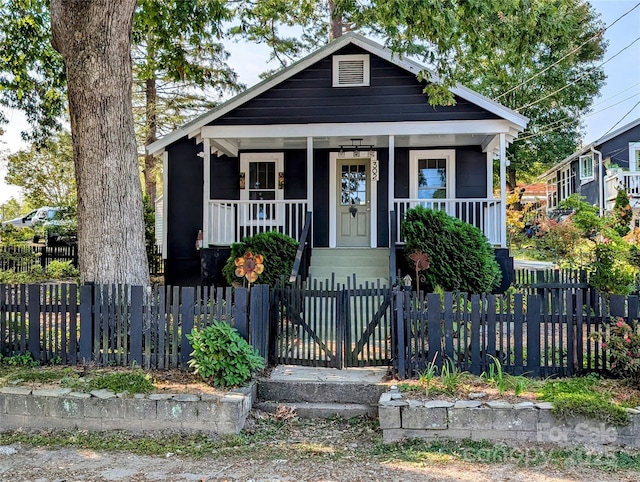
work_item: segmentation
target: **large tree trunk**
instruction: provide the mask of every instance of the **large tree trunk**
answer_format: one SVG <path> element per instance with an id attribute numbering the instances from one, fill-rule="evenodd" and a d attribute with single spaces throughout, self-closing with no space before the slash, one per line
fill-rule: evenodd
<path id="1" fill-rule="evenodd" d="M 335 40 L 343 35 L 343 22 L 341 17 L 337 15 L 335 11 L 336 7 L 335 0 L 329 0 L 329 11 L 330 21 L 329 40 Z"/>
<path id="2" fill-rule="evenodd" d="M 51 14 L 53 45 L 63 56 L 66 67 L 69 106 L 78 196 L 78 228 L 80 269 L 82 282 L 111 283 L 150 284 L 145 247 L 142 196 L 138 167 L 131 98 L 132 72 L 130 53 L 132 23 L 136 0 L 51 0 Z"/>
<path id="3" fill-rule="evenodd" d="M 145 142 L 146 147 L 157 140 L 157 112 L 156 108 L 157 98 L 156 81 L 154 77 L 146 80 L 145 92 L 146 106 L 145 118 L 146 117 L 147 130 Z M 156 157 L 148 153 L 145 153 L 144 170 L 145 193 L 152 205 L 154 204 L 156 197 Z"/>

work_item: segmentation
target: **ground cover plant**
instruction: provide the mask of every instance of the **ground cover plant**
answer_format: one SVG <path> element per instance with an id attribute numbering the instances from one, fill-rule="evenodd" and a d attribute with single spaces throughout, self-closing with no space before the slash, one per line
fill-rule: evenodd
<path id="1" fill-rule="evenodd" d="M 250 379 L 253 372 L 264 368 L 264 360 L 250 344 L 242 338 L 238 331 L 227 323 L 214 320 L 212 324 L 200 330 L 194 329 L 187 337 L 193 349 L 188 365 L 194 369 L 194 373 L 216 386 L 223 387 L 229 387 L 241 385 Z"/>

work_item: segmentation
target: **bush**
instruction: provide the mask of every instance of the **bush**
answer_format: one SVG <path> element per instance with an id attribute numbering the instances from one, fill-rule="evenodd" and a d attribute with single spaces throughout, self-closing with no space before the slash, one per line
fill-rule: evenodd
<path id="1" fill-rule="evenodd" d="M 190 367 L 195 368 L 194 373 L 198 374 L 205 380 L 212 382 L 214 386 L 226 387 L 240 385 L 250 379 L 251 373 L 264 367 L 264 360 L 239 334 L 236 329 L 224 322 L 214 320 L 213 324 L 199 331 L 194 329 L 187 337 L 193 349 L 191 359 L 188 363 Z"/>
<path id="2" fill-rule="evenodd" d="M 79 276 L 79 272 L 77 268 L 74 267 L 71 261 L 64 261 L 52 260 L 48 265 L 46 269 L 48 277 L 52 279 L 64 279 L 75 278 Z"/>
<path id="3" fill-rule="evenodd" d="M 593 264 L 593 271 L 589 279 L 589 284 L 602 293 L 628 295 L 633 285 L 635 274 L 632 266 L 624 262 L 625 255 L 624 250 L 611 241 L 601 243 L 597 243 L 595 250 L 595 260 Z"/>
<path id="4" fill-rule="evenodd" d="M 244 238 L 241 243 L 234 243 L 231 247 L 231 254 L 223 269 L 224 276 L 229 284 L 241 282 L 243 279 L 235 276 L 235 259 L 248 252 L 264 255 L 264 271 L 259 278 L 259 282 L 273 286 L 284 280 L 288 280 L 293 267 L 298 244 L 294 239 L 275 231 L 271 231 Z"/>
<path id="5" fill-rule="evenodd" d="M 603 221 L 599 214 L 598 208 L 585 201 L 585 197 L 578 194 L 573 194 L 560 203 L 558 207 L 560 209 L 573 210 L 574 212 L 571 216 L 571 220 L 580 231 L 583 236 L 591 237 L 602 228 Z"/>
<path id="6" fill-rule="evenodd" d="M 495 258 L 493 248 L 479 229 L 450 216 L 442 211 L 436 211 L 419 206 L 407 211 L 401 227 L 401 235 L 406 239 L 405 252 L 407 259 L 410 254 L 418 250 L 429 255 L 430 267 L 421 273 L 425 276 L 421 281 L 424 289 L 430 292 L 440 285 L 446 292 L 456 290 L 472 293 L 489 292 L 498 285 L 501 279 L 501 270 Z"/>
<path id="7" fill-rule="evenodd" d="M 636 387 L 640 386 L 640 335 L 638 332 L 638 321 L 633 321 L 629 325 L 623 318 L 619 318 L 612 323 L 610 329 L 610 335 L 608 341 L 602 343 L 602 347 L 608 350 L 611 362 L 610 367 L 613 374 L 629 379 Z"/>

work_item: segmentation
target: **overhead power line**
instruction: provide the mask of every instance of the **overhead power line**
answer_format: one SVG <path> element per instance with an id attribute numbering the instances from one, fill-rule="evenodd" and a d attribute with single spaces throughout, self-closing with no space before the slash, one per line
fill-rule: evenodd
<path id="1" fill-rule="evenodd" d="M 603 34 L 607 30 L 615 25 L 620 20 L 640 6 L 640 2 L 619 17 L 609 25 L 600 30 L 593 36 L 566 54 L 558 60 L 544 69 L 519 84 L 496 97 L 492 100 L 496 101 L 501 98 L 526 84 L 555 66 L 565 59 L 579 50 L 585 45 Z"/>
<path id="2" fill-rule="evenodd" d="M 603 137 L 605 136 L 610 132 L 626 118 L 639 104 L 640 106 L 640 99 L 623 117 L 606 132 L 601 136 L 599 137 Z"/>
<path id="3" fill-rule="evenodd" d="M 537 104 L 542 101 L 571 86 L 575 84 L 588 75 L 589 75 L 589 72 L 586 72 L 573 81 L 535 101 L 529 103 L 519 108 L 515 109 L 517 111 L 530 107 Z M 638 37 L 630 43 L 608 59 L 600 64 L 595 68 L 600 68 L 608 62 L 612 60 L 624 51 L 640 40 L 640 37 Z"/>

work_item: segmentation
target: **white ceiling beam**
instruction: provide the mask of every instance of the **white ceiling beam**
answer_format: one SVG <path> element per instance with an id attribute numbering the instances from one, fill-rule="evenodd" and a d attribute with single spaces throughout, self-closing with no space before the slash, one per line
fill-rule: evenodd
<path id="1" fill-rule="evenodd" d="M 479 120 L 477 121 L 444 121 L 422 122 L 398 122 L 343 124 L 291 124 L 269 125 L 231 126 L 206 126 L 201 129 L 202 137 L 211 139 L 274 138 L 309 137 L 328 137 L 337 136 L 341 137 L 358 136 L 393 135 L 397 136 L 408 135 L 429 135 L 472 134 L 485 135 L 489 134 L 510 133 L 512 126 L 507 120 Z"/>
<path id="2" fill-rule="evenodd" d="M 210 139 L 211 146 L 216 148 L 217 150 L 230 157 L 238 157 L 238 147 L 234 143 L 224 139 L 220 139 L 216 138 L 217 139 Z"/>

